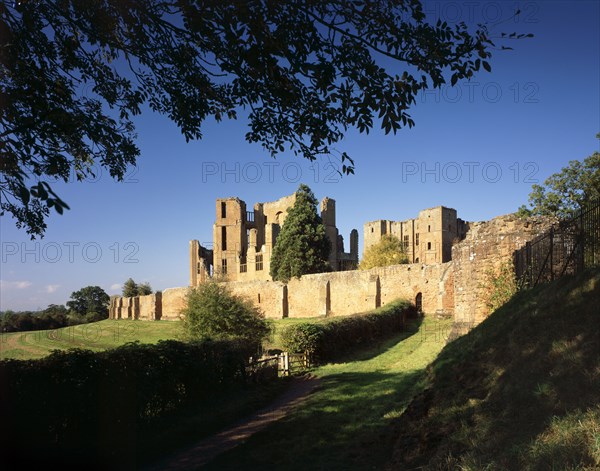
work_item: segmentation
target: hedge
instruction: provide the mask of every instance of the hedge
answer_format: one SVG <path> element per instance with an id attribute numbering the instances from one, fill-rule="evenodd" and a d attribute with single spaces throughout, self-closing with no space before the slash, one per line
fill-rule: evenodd
<path id="1" fill-rule="evenodd" d="M 40 360 L 0 360 L 0 412 L 2 419 L 2 441 L 18 448 L 51 453 L 80 453 L 100 456 L 113 449 L 115 456 L 126 447 L 135 449 L 138 432 L 152 422 L 197 401 L 218 397 L 224 391 L 245 381 L 245 363 L 254 350 L 253 346 L 233 341 L 208 341 L 200 343 L 184 343 L 168 339 L 155 345 L 132 343 L 102 352 L 77 349 L 57 351 Z"/>
<path id="2" fill-rule="evenodd" d="M 289 326 L 282 331 L 282 338 L 285 349 L 294 353 L 308 353 L 317 362 L 324 362 L 334 360 L 354 351 L 359 348 L 363 348 L 393 335 L 403 330 L 408 315 L 416 315 L 416 308 L 407 301 L 396 301 L 369 313 L 331 319 L 331 321 L 318 323 L 305 322 Z"/>

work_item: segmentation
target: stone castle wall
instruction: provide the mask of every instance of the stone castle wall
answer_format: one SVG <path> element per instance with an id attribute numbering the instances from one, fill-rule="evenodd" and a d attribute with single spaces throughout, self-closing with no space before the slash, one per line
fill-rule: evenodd
<path id="1" fill-rule="evenodd" d="M 451 275 L 451 262 L 443 264 L 429 265 L 414 264 L 383 267 L 363 271 L 359 270 L 306 275 L 298 279 L 293 279 L 287 284 L 269 281 L 246 281 L 226 282 L 232 292 L 249 300 L 263 312 L 267 318 L 297 318 L 327 316 L 343 316 L 368 311 L 384 305 L 398 298 L 405 298 L 414 303 L 417 295 L 421 292 L 423 312 L 430 313 L 444 311 L 450 316 L 454 308 L 454 288 Z M 110 319 L 177 320 L 181 311 L 185 306 L 185 296 L 189 288 L 172 288 L 156 294 L 129 298 L 112 297 L 110 308 Z"/>
<path id="2" fill-rule="evenodd" d="M 497 271 L 503 262 L 511 260 L 514 252 L 528 241 L 548 229 L 552 221 L 533 218 L 522 220 L 513 215 L 505 215 L 486 222 L 472 223 L 465 239 L 452 247 L 452 261 L 429 265 L 417 263 L 361 270 L 306 275 L 298 279 L 293 279 L 287 284 L 270 281 L 235 281 L 226 283 L 233 292 L 250 300 L 270 318 L 297 318 L 325 316 L 342 316 L 371 310 L 398 298 L 404 298 L 414 303 L 418 294 L 422 296 L 422 309 L 424 313 L 453 315 L 456 324 L 472 327 L 486 318 L 490 310 L 485 306 L 486 274 L 489 270 Z M 185 296 L 189 288 L 172 288 L 156 294 L 131 298 L 112 297 L 110 307 L 110 317 L 116 319 L 157 319 L 174 320 L 179 318 L 179 313 L 185 306 Z"/>
<path id="3" fill-rule="evenodd" d="M 486 278 L 489 271 L 497 273 L 503 262 L 512 261 L 514 251 L 522 247 L 528 241 L 549 228 L 552 221 L 540 218 L 531 218 L 524 220 L 512 215 L 504 215 L 485 222 L 472 223 L 465 239 L 452 248 L 453 269 L 454 273 L 455 322 L 473 326 L 478 324 L 489 315 L 489 309 L 485 304 Z"/>

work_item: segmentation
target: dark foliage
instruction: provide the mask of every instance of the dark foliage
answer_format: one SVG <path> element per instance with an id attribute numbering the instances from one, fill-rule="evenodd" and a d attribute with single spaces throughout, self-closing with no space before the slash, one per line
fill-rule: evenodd
<path id="1" fill-rule="evenodd" d="M 248 114 L 249 128 L 246 139 L 260 144 L 273 156 L 289 150 L 311 160 L 331 152 L 351 127 L 365 133 L 379 124 L 386 134 L 415 124 L 408 111 L 421 91 L 472 77 L 479 69 L 492 70 L 488 62 L 495 44 L 485 24 L 470 28 L 463 23 L 452 25 L 426 17 L 420 0 L 350 1 L 343 0 L 243 1 L 135 0 L 63 1 L 1 1 L 0 5 L 0 83 L 2 90 L 0 133 L 2 156 L 0 179 L 1 211 L 12 215 L 32 237 L 43 235 L 51 208 L 62 214 L 69 206 L 50 188 L 53 181 L 81 180 L 103 169 L 121 181 L 139 156 L 133 120 L 145 107 L 169 117 L 180 129 L 186 140 L 202 138 L 202 123 L 209 117 L 235 119 L 240 111 Z M 342 150 L 340 173 L 355 173 L 352 159 Z M 527 35 L 503 35 L 507 40 Z"/>
<path id="2" fill-rule="evenodd" d="M 217 397 L 229 388 L 243 384 L 245 380 L 244 366 L 250 353 L 248 346 L 240 342 L 227 341 L 194 343 L 190 344 L 169 340 L 154 345 L 130 344 L 100 353 L 77 349 L 54 352 L 49 356 L 39 360 L 6 360 L 0 362 L 0 411 L 3 418 L 2 437 L 3 449 L 28 452 L 22 460 L 37 453 L 48 463 L 67 463 L 71 460 L 78 461 L 78 457 L 87 457 L 86 469 L 123 469 L 134 466 L 137 437 L 157 420 L 197 402 Z"/>

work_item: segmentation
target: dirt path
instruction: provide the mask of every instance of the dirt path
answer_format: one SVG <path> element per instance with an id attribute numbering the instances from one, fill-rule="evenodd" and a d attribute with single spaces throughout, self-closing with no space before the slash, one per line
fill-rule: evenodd
<path id="1" fill-rule="evenodd" d="M 172 470 L 190 470 L 197 469 L 207 463 L 218 455 L 242 443 L 252 435 L 285 416 L 298 405 L 320 384 L 320 380 L 313 376 L 307 375 L 299 378 L 294 378 L 288 390 L 270 405 L 263 408 L 251 416 L 240 421 L 229 428 L 202 440 L 198 443 L 176 453 L 145 469 L 147 471 Z"/>

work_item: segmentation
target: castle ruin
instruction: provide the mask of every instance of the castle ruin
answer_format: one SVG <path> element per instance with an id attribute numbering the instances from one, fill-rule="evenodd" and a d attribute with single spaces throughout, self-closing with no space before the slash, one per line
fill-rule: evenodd
<path id="1" fill-rule="evenodd" d="M 364 224 L 364 241 L 363 254 L 370 247 L 380 241 L 383 236 L 392 235 L 398 238 L 403 244 L 410 263 L 422 263 L 429 264 L 449 262 L 452 258 L 452 246 L 465 238 L 468 228 L 468 223 L 457 217 L 457 210 L 442 206 L 438 206 L 420 211 L 417 218 L 403 221 L 378 220 Z"/>
<path id="2" fill-rule="evenodd" d="M 287 215 L 287 210 L 294 205 L 296 198 L 295 193 L 273 202 L 256 203 L 252 211 L 248 211 L 245 202 L 237 197 L 216 199 L 216 216 L 213 228 L 213 239 L 212 250 L 204 247 L 196 240 L 190 241 L 190 286 L 197 286 L 215 274 L 228 281 L 247 281 L 270 280 L 270 259 L 278 235 Z M 342 271 L 356 269 L 358 262 L 358 233 L 356 229 L 352 230 L 350 236 L 350 252 L 344 252 L 344 241 L 336 226 L 336 209 L 335 200 L 325 197 L 320 204 L 320 215 L 332 248 L 329 257 L 329 261 L 332 271 Z"/>
<path id="3" fill-rule="evenodd" d="M 409 259 L 407 264 L 361 270 L 356 270 L 358 259 L 358 233 L 353 229 L 350 239 L 350 253 L 344 252 L 343 240 L 335 226 L 335 201 L 325 197 L 320 204 L 321 216 L 332 245 L 329 262 L 334 272 L 305 275 L 285 283 L 272 281 L 269 275 L 270 257 L 279 231 L 284 223 L 288 208 L 294 204 L 295 195 L 290 195 L 273 202 L 255 204 L 252 212 L 247 211 L 245 202 L 237 198 L 217 199 L 216 204 L 216 219 L 213 228 L 213 249 L 205 248 L 195 240 L 190 242 L 190 287 L 172 288 L 159 293 L 131 298 L 112 297 L 108 316 L 113 319 L 176 320 L 186 305 L 186 296 L 190 288 L 197 286 L 215 274 L 222 275 L 232 292 L 249 300 L 270 318 L 341 316 L 372 310 L 399 298 L 408 299 L 426 314 L 449 316 L 465 331 L 482 321 L 490 312 L 485 303 L 485 279 L 489 271 L 512 259 L 512 254 L 527 242 L 548 229 L 550 222 L 542 219 L 521 219 L 513 215 L 500 216 L 488 222 L 468 223 L 458 218 L 455 209 L 439 206 L 421 211 L 417 218 L 404 221 L 378 220 L 364 224 L 365 251 L 387 234 L 395 235 L 404 243 Z"/>

